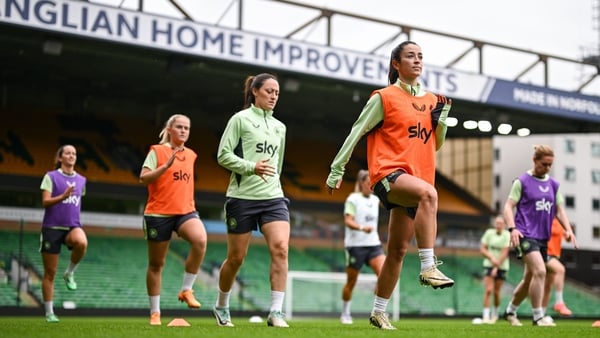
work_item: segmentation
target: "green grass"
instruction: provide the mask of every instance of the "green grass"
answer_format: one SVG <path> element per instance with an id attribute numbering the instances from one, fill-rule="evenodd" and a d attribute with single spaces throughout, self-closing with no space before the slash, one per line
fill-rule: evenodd
<path id="1" fill-rule="evenodd" d="M 163 326 L 149 326 L 147 317 L 124 317 L 116 318 L 80 317 L 60 316 L 61 322 L 56 324 L 47 324 L 43 317 L 0 317 L 0 335 L 5 338 L 38 337 L 50 338 L 55 337 L 59 338 L 130 337 L 208 337 L 212 338 L 227 337 L 261 338 L 266 337 L 306 338 L 357 337 L 364 338 L 388 336 L 417 338 L 422 337 L 497 337 L 517 336 L 521 338 L 546 337 L 575 337 L 580 338 L 600 336 L 600 328 L 592 327 L 593 320 L 557 320 L 557 327 L 534 327 L 523 317 L 524 327 L 512 327 L 503 321 L 493 325 L 472 325 L 470 319 L 426 319 L 402 318 L 394 323 L 399 331 L 383 331 L 370 327 L 365 318 L 355 318 L 355 325 L 341 325 L 337 319 L 296 319 L 288 321 L 291 327 L 287 329 L 266 327 L 266 323 L 257 324 L 249 323 L 248 318 L 233 318 L 235 328 L 226 328 L 218 327 L 212 318 L 189 316 L 185 318 L 191 325 L 190 327 L 168 327 L 167 323 L 174 318 L 163 316 Z"/>

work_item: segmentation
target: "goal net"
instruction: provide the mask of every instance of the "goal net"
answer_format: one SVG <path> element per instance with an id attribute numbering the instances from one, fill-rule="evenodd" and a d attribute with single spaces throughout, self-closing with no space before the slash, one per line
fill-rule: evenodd
<path id="1" fill-rule="evenodd" d="M 339 272 L 290 271 L 288 271 L 285 302 L 285 309 L 286 317 L 291 319 L 295 313 L 308 316 L 329 313 L 335 313 L 340 314 L 342 309 L 342 290 L 346 280 L 346 274 Z M 354 316 L 370 314 L 373 304 L 375 287 L 377 278 L 375 274 L 360 273 L 352 295 L 351 311 Z M 388 308 L 393 320 L 399 320 L 399 284 L 394 290 Z"/>

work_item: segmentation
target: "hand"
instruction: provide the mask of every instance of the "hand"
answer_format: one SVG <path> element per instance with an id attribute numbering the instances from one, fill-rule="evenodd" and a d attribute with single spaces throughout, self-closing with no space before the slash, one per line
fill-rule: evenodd
<path id="1" fill-rule="evenodd" d="M 373 231 L 373 227 L 371 226 L 364 226 L 362 230 L 363 230 L 363 232 L 367 233 L 367 234 L 372 232 Z"/>
<path id="2" fill-rule="evenodd" d="M 254 169 L 255 174 L 259 176 L 263 181 L 267 182 L 267 180 L 265 176 L 273 176 L 277 173 L 274 167 L 271 165 L 267 163 L 270 159 L 265 159 L 257 162 Z"/>
<path id="3" fill-rule="evenodd" d="M 448 104 L 446 105 L 451 105 L 452 103 L 452 99 L 440 94 L 437 94 L 438 104 L 436 107 L 441 104 L 442 106 Z"/>
<path id="4" fill-rule="evenodd" d="M 495 278 L 497 275 L 498 269 L 497 267 L 493 267 L 490 273 L 490 276 Z"/>
<path id="5" fill-rule="evenodd" d="M 341 185 L 342 181 L 342 179 L 341 179 L 337 181 L 335 187 L 330 187 L 329 185 L 327 186 L 328 190 L 328 194 L 331 195 L 333 194 L 333 190 L 335 189 L 339 189 Z"/>
<path id="6" fill-rule="evenodd" d="M 184 150 L 184 147 L 182 146 L 180 147 L 176 147 L 172 148 L 173 150 L 173 151 L 169 159 L 166 164 L 167 168 L 169 168 L 173 163 L 176 157 L 177 153 L 178 153 Z"/>
<path id="7" fill-rule="evenodd" d="M 440 118 L 445 121 L 449 110 L 452 103 L 452 99 L 446 97 L 438 94 L 437 97 L 437 104 L 431 112 L 432 118 L 432 124 L 434 130 L 437 126 Z M 445 114 L 442 116 L 443 111 Z"/>
<path id="8" fill-rule="evenodd" d="M 577 241 L 575 236 L 572 232 L 568 231 L 570 232 L 565 232 L 564 235 L 565 239 L 567 242 L 571 242 L 576 249 L 578 248 Z"/>
<path id="9" fill-rule="evenodd" d="M 520 238 L 524 237 L 523 236 L 521 232 L 517 229 L 515 228 L 510 232 L 510 236 L 511 240 L 510 242 L 511 246 L 516 247 L 518 247 L 520 244 Z"/>
<path id="10" fill-rule="evenodd" d="M 63 200 L 71 196 L 73 192 L 75 187 L 73 186 L 68 186 L 65 190 L 62 195 L 62 200 Z"/>

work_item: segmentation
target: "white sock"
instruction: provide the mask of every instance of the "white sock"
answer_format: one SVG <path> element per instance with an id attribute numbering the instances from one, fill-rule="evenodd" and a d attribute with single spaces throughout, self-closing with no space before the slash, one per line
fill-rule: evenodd
<path id="1" fill-rule="evenodd" d="M 435 263 L 434 258 L 434 252 L 433 248 L 429 248 L 427 249 L 418 249 L 418 252 L 421 263 L 421 271 L 423 271 L 434 266 Z"/>
<path id="2" fill-rule="evenodd" d="M 510 302 L 507 307 L 506 312 L 508 313 L 512 313 L 516 314 L 518 307 L 519 306 L 515 306 L 512 302 Z"/>
<path id="3" fill-rule="evenodd" d="M 500 307 L 498 306 L 493 308 L 492 309 L 492 317 L 497 317 L 495 318 L 499 317 Z"/>
<path id="4" fill-rule="evenodd" d="M 489 319 L 490 317 L 490 308 L 483 308 L 482 318 L 485 319 Z"/>
<path id="5" fill-rule="evenodd" d="M 65 274 L 73 274 L 78 266 L 80 264 L 78 263 L 76 264 L 70 261 L 65 271 Z"/>
<path id="6" fill-rule="evenodd" d="M 351 314 L 350 310 L 351 306 L 351 301 L 343 301 L 343 303 L 342 314 L 345 315 L 349 316 Z"/>
<path id="7" fill-rule="evenodd" d="M 189 272 L 184 272 L 183 281 L 181 289 L 181 291 L 187 290 L 191 290 L 196 279 L 197 275 L 198 274 L 187 273 Z"/>
<path id="8" fill-rule="evenodd" d="M 231 293 L 231 290 L 227 292 L 224 292 L 219 289 L 218 290 L 218 295 L 217 300 L 215 306 L 217 308 L 223 309 L 224 308 L 229 308 L 229 301 Z"/>
<path id="9" fill-rule="evenodd" d="M 53 301 L 48 301 L 44 302 L 45 311 L 46 315 L 53 314 Z"/>
<path id="10" fill-rule="evenodd" d="M 555 291 L 555 304 L 559 304 L 564 303 L 563 294 L 563 292 L 561 291 Z"/>
<path id="11" fill-rule="evenodd" d="M 149 296 L 150 309 L 150 313 L 156 313 L 156 312 L 160 313 L 160 295 L 156 295 L 158 296 Z"/>
<path id="12" fill-rule="evenodd" d="M 544 310 L 541 306 L 540 308 L 533 308 L 532 310 L 533 316 L 533 320 L 536 321 L 544 317 Z"/>
<path id="13" fill-rule="evenodd" d="M 273 291 L 272 289 L 271 294 L 271 303 L 270 312 L 277 311 L 281 312 L 283 307 L 283 302 L 285 294 L 285 292 L 279 291 Z"/>
<path id="14" fill-rule="evenodd" d="M 373 308 L 372 312 L 386 312 L 387 305 L 389 301 L 389 299 L 387 299 L 377 296 L 375 296 L 374 301 Z"/>

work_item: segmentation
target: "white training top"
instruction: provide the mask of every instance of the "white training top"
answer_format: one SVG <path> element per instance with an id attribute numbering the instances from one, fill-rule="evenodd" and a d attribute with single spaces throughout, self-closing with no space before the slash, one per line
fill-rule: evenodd
<path id="1" fill-rule="evenodd" d="M 345 231 L 344 246 L 347 247 L 374 246 L 381 244 L 378 231 L 377 232 L 378 224 L 379 209 L 380 199 L 374 194 L 370 194 L 370 196 L 366 197 L 360 192 L 352 192 L 347 198 L 345 203 L 344 214 L 353 215 L 357 224 L 364 226 L 371 226 L 375 229 L 369 233 L 358 230 L 354 230 L 345 225 Z"/>

